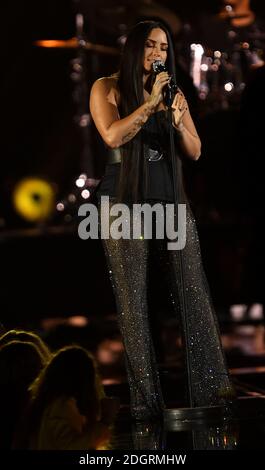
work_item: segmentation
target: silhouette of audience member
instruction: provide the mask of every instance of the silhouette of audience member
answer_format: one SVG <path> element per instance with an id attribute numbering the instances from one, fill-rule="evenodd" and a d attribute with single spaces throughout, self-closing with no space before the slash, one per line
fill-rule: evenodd
<path id="1" fill-rule="evenodd" d="M 61 349 L 55 354 L 31 387 L 32 398 L 29 413 L 28 446 L 30 449 L 43 450 L 66 450 L 99 449 L 105 448 L 110 435 L 110 431 L 101 414 L 101 399 L 105 400 L 102 390 L 99 386 L 96 367 L 93 357 L 84 348 L 77 346 L 70 346 Z"/>
<path id="2" fill-rule="evenodd" d="M 30 342 L 11 341 L 0 348 L 0 440 L 0 449 L 11 449 L 13 440 L 23 418 L 23 413 L 28 404 L 29 398 L 28 388 L 33 381 L 38 375 L 43 367 L 45 362 L 39 350 L 36 345 Z"/>
<path id="3" fill-rule="evenodd" d="M 38 349 L 43 357 L 43 359 L 46 363 L 51 357 L 51 353 L 48 347 L 42 339 L 36 334 L 31 331 L 21 330 L 17 329 L 13 329 L 4 333 L 0 338 L 0 347 L 14 340 L 16 341 L 33 343 Z"/>

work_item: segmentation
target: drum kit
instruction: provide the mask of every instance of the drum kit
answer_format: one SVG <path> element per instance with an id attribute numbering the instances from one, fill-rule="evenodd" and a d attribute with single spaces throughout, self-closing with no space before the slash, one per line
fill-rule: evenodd
<path id="1" fill-rule="evenodd" d="M 249 33 L 244 42 L 234 42 L 229 51 L 216 50 L 212 50 L 202 44 L 196 44 L 194 43 L 190 45 L 190 74 L 197 91 L 203 109 L 207 112 L 228 109 L 232 107 L 238 107 L 241 94 L 245 86 L 248 77 L 251 71 L 263 65 L 264 61 L 262 56 L 265 46 L 265 33 L 256 30 L 254 33 Z M 37 47 L 53 49 L 69 50 L 73 49 L 98 55 L 116 58 L 120 55 L 120 51 L 119 47 L 113 47 L 106 45 L 91 42 L 77 35 L 78 36 L 64 40 L 39 40 L 34 43 Z"/>
<path id="2" fill-rule="evenodd" d="M 191 76 L 201 104 L 201 109 L 207 113 L 239 106 L 241 93 L 252 70 L 264 65 L 263 54 L 265 47 L 265 33 L 259 27 L 247 33 L 244 42 L 239 41 L 236 36 L 230 39 L 230 50 L 210 50 L 207 44 L 190 44 L 189 72 Z M 122 4 L 117 0 L 113 0 L 108 4 L 99 0 L 93 2 L 93 9 L 87 10 L 87 2 L 78 1 L 84 12 L 76 15 L 76 37 L 64 40 L 40 40 L 35 42 L 36 47 L 66 50 L 76 49 L 76 56 L 86 52 L 91 53 L 91 57 L 103 56 L 105 61 L 93 60 L 97 67 L 110 59 L 112 66 L 114 61 L 117 66 L 120 53 L 120 46 L 124 44 L 124 39 L 131 25 L 140 19 L 157 17 L 169 25 L 176 38 L 181 29 L 181 23 L 178 17 L 169 9 L 148 0 L 135 0 L 137 8 L 132 0 L 127 0 Z M 103 39 L 110 38 L 115 39 L 114 43 L 116 47 L 88 41 L 83 33 L 83 24 L 93 20 L 93 28 L 97 30 Z M 235 13 L 231 6 L 226 6 L 223 12 L 219 14 L 220 19 L 230 25 L 228 34 L 233 33 L 232 20 L 244 20 L 248 15 Z M 97 75 L 100 70 L 92 70 L 92 75 Z M 86 60 L 83 55 L 83 65 Z M 185 63 L 187 58 L 183 58 Z"/>
<path id="3" fill-rule="evenodd" d="M 93 153 L 97 146 L 93 139 L 93 130 L 88 107 L 89 99 L 89 87 L 98 76 L 114 72 L 118 66 L 121 50 L 130 27 L 138 21 L 149 17 L 162 19 L 171 26 L 173 33 L 177 33 L 180 27 L 180 22 L 175 14 L 166 8 L 145 0 L 127 0 L 123 3 L 117 0 L 113 0 L 109 3 L 97 0 L 91 9 L 90 2 L 78 2 L 81 11 L 75 14 L 75 36 L 68 39 L 43 39 L 34 42 L 34 46 L 44 50 L 67 52 L 72 51 L 70 62 L 71 67 L 70 78 L 73 82 L 73 91 L 72 95 L 75 107 L 74 122 L 79 126 L 82 143 L 81 160 L 80 164 L 82 173 L 72 182 L 71 193 L 66 195 L 63 199 L 56 204 L 57 216 L 67 222 L 71 221 L 73 216 L 76 212 L 76 205 L 91 197 L 99 181 L 94 164 L 95 159 Z M 100 36 L 103 45 L 93 40 Z"/>
<path id="4" fill-rule="evenodd" d="M 119 51 L 117 48 L 106 46 L 107 45 L 96 44 L 83 39 L 78 39 L 77 36 L 69 39 L 63 40 L 39 40 L 34 43 L 37 47 L 56 49 L 76 49 L 80 48 L 81 49 L 99 54 L 103 54 L 116 56 L 119 55 Z"/>
<path id="5" fill-rule="evenodd" d="M 133 25 L 141 20 L 148 19 L 159 19 L 169 26 L 174 36 L 178 34 L 181 28 L 181 22 L 177 15 L 171 10 L 166 7 L 149 0 L 124 0 L 121 2 L 118 0 L 112 0 L 108 2 L 99 0 L 91 0 L 91 3 L 84 0 L 76 0 L 80 8 L 80 12 L 76 14 L 76 37 L 65 40 L 40 40 L 33 43 L 38 47 L 56 49 L 76 49 L 81 48 L 92 53 L 105 55 L 116 56 L 120 54 L 119 46 L 123 45 L 125 36 Z M 84 38 L 83 26 L 86 30 L 91 29 L 102 37 L 108 40 L 115 41 L 117 48 L 91 42 Z M 91 23 L 93 23 L 93 27 L 91 28 Z M 81 38 L 79 33 L 81 29 Z"/>
<path id="6" fill-rule="evenodd" d="M 200 100 L 202 113 L 209 114 L 216 111 L 229 109 L 234 105 L 238 106 L 239 101 L 246 82 L 246 69 L 249 71 L 264 64 L 260 51 L 265 48 L 256 46 L 265 43 L 265 34 L 260 31 L 248 36 L 247 41 L 234 43 L 231 51 L 211 50 L 200 44 L 190 44 L 190 72 Z M 126 24 L 123 10 L 114 9 L 116 17 L 107 23 L 103 22 L 100 27 L 105 29 L 107 37 L 109 32 L 108 28 L 112 28 L 110 38 L 115 27 L 115 42 L 109 42 L 117 47 L 89 41 L 84 34 L 84 25 L 85 17 L 80 13 L 76 15 L 76 28 L 75 37 L 68 39 L 48 39 L 35 41 L 34 46 L 45 49 L 67 51 L 73 51 L 75 58 L 71 60 L 73 71 L 71 77 L 74 82 L 76 100 L 76 114 L 73 119 L 80 126 L 84 142 L 84 154 L 88 160 L 93 160 L 90 156 L 92 146 L 90 140 L 90 128 L 91 120 L 88 108 L 88 84 L 86 80 L 87 54 L 91 57 L 102 58 L 103 63 L 108 57 L 112 64 L 118 63 L 122 41 L 118 40 L 121 35 L 125 37 L 133 19 L 126 16 Z M 81 194 L 85 199 L 99 180 L 93 179 L 93 171 L 86 171 L 88 165 L 83 165 L 83 172 L 77 181 L 82 180 L 82 187 L 76 183 L 78 193 L 68 195 L 63 202 L 57 204 L 57 210 L 65 212 L 67 206 Z M 172 26 L 176 26 L 176 36 L 180 27 L 175 17 L 169 17 L 167 11 L 155 11 L 155 15 L 148 10 L 149 17 L 167 13 L 165 20 L 171 20 Z M 151 8 L 149 2 L 141 1 L 143 8 Z M 118 13 L 124 16 L 116 18 Z M 104 36 L 100 35 L 107 44 Z M 147 14 L 144 9 L 143 13 Z"/>
<path id="7" fill-rule="evenodd" d="M 71 57 L 69 61 L 70 65 L 70 70 L 69 77 L 73 83 L 72 96 L 75 111 L 73 117 L 74 124 L 79 128 L 79 137 L 82 142 L 80 160 L 81 171 L 82 173 L 71 182 L 71 192 L 56 204 L 56 213 L 66 222 L 71 222 L 73 216 L 76 212 L 76 205 L 90 196 L 99 182 L 95 175 L 94 166 L 94 160 L 92 150 L 95 146 L 93 140 L 91 128 L 91 119 L 88 108 L 89 98 L 89 86 L 96 78 L 97 68 L 93 66 L 97 61 L 98 57 L 102 57 L 105 64 L 107 56 L 113 64 L 120 54 L 119 48 L 114 47 L 89 41 L 86 36 L 84 28 L 85 26 L 85 19 L 82 13 L 77 13 L 75 17 L 75 27 L 76 25 L 75 37 L 67 39 L 46 39 L 35 41 L 33 46 L 53 51 L 72 51 Z"/>
<path id="8" fill-rule="evenodd" d="M 231 41 L 231 46 L 229 50 L 224 51 L 210 49 L 204 45 L 194 43 L 190 45 L 190 74 L 197 90 L 203 112 L 207 113 L 239 107 L 241 94 L 252 71 L 264 65 L 264 61 L 263 56 L 265 48 L 265 33 L 260 30 L 253 32 L 246 33 L 245 41 Z M 240 18 L 244 15 L 234 15 L 233 18 Z"/>

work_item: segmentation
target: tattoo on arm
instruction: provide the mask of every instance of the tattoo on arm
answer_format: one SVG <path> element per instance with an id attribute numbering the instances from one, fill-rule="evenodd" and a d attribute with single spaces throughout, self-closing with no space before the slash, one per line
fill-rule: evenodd
<path id="1" fill-rule="evenodd" d="M 135 118 L 134 122 L 132 124 L 131 128 L 127 134 L 122 137 L 122 144 L 124 144 L 131 140 L 134 137 L 144 124 L 152 113 L 153 112 L 153 108 L 151 106 L 150 108 L 146 108 L 143 113 L 139 116 Z"/>

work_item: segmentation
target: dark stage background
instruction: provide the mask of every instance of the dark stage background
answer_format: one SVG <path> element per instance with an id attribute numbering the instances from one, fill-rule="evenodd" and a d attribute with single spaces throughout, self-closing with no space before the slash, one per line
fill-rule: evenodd
<path id="1" fill-rule="evenodd" d="M 100 177 L 104 167 L 104 150 L 92 127 L 79 128 L 75 117 L 88 111 L 87 102 L 90 86 L 97 77 L 114 72 L 118 66 L 118 57 L 92 51 L 83 52 L 83 63 L 86 69 L 87 90 L 79 90 L 71 76 L 75 59 L 78 52 L 76 48 L 50 49 L 37 46 L 36 41 L 43 39 L 69 39 L 76 36 L 75 14 L 81 6 L 85 12 L 85 35 L 90 42 L 118 48 L 117 39 L 126 28 L 126 21 L 138 20 L 137 1 L 88 1 L 50 0 L 35 2 L 31 0 L 24 2 L 12 0 L 1 6 L 1 133 L 0 220 L 1 280 L 0 300 L 1 322 L 11 326 L 38 322 L 39 318 L 75 315 L 103 315 L 116 311 L 100 241 L 82 241 L 77 237 L 76 220 L 77 205 L 72 205 L 62 215 L 54 210 L 48 222 L 39 224 L 28 222 L 16 212 L 11 201 L 16 184 L 23 178 L 36 177 L 47 179 L 54 187 L 57 202 L 65 199 L 76 190 L 75 180 L 83 171 L 90 177 Z M 264 153 L 264 143 L 255 138 L 256 127 L 241 121 L 241 116 L 260 116 L 265 95 L 264 82 L 260 79 L 251 100 L 257 107 L 250 108 L 247 100 L 242 115 L 238 111 L 212 114 L 200 118 L 194 105 L 194 116 L 202 137 L 204 150 L 200 162 L 186 165 L 187 184 L 198 223 L 205 266 L 218 314 L 221 319 L 227 319 L 230 304 L 264 302 L 263 243 L 262 221 L 263 213 L 263 177 L 261 173 L 261 164 Z M 157 4 L 169 8 L 179 19 L 181 24 L 195 22 L 198 15 L 217 12 L 220 1 L 178 1 L 168 0 Z M 151 292 L 152 305 L 162 314 L 167 307 L 159 290 L 155 297 Z M 265 19 L 265 4 L 262 0 L 253 2 L 253 8 L 260 17 Z M 110 8 L 109 20 L 101 20 L 98 13 L 104 5 Z M 256 146 L 253 159 L 251 152 L 255 140 Z M 153 281 L 157 287 L 161 283 L 159 278 Z M 125 26 L 117 28 L 115 21 Z M 81 96 L 78 104 L 77 93 Z"/>

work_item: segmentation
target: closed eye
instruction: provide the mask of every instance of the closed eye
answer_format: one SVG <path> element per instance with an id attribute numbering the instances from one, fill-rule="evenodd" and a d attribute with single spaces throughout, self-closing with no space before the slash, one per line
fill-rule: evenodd
<path id="1" fill-rule="evenodd" d="M 151 48 L 156 46 L 156 43 L 152 41 L 147 41 L 145 44 L 146 47 Z M 168 49 L 168 45 L 166 44 L 161 44 L 160 47 L 161 51 L 166 52 Z"/>

